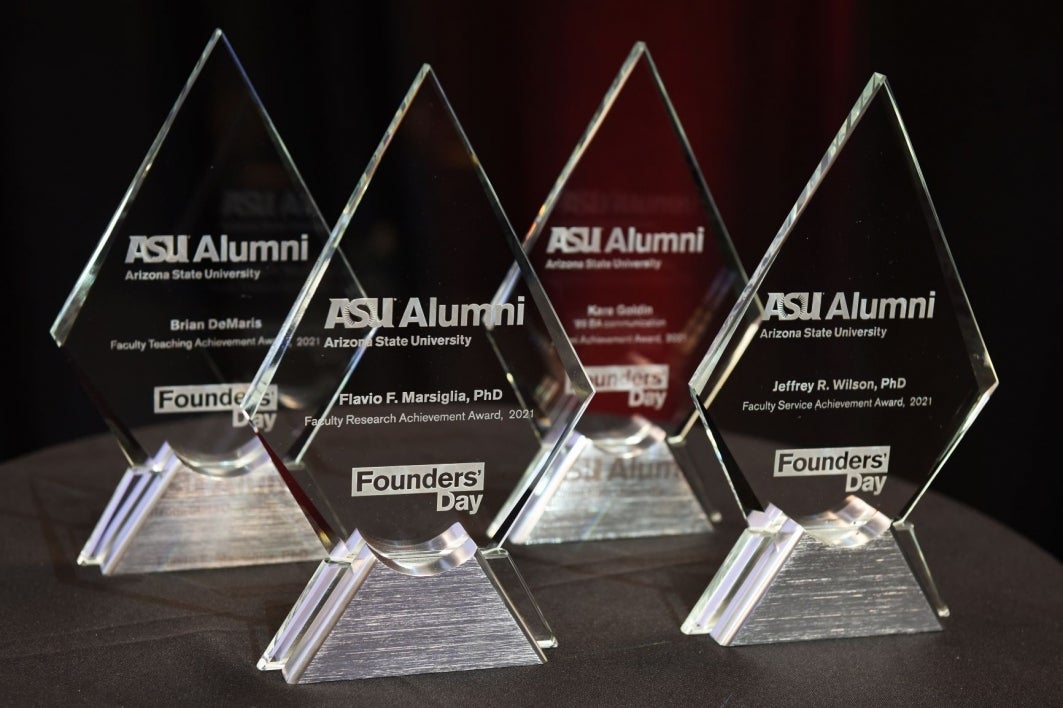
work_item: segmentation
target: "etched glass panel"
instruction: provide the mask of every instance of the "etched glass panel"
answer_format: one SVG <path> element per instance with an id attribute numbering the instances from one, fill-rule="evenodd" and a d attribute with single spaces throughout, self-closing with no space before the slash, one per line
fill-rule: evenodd
<path id="1" fill-rule="evenodd" d="M 703 404 L 704 419 L 741 505 L 748 511 L 774 505 L 806 526 L 860 500 L 862 507 L 897 519 L 906 517 L 998 383 L 888 84 L 877 73 L 870 81 L 753 276 L 721 334 L 691 381 L 694 397 Z"/>
<path id="2" fill-rule="evenodd" d="M 433 574 L 463 562 L 475 548 L 505 541 L 508 525 L 587 402 L 590 386 L 536 279 L 484 173 L 431 70 L 426 66 L 416 79 L 349 202 L 314 273 L 244 405 L 253 416 L 268 399 L 270 386 L 281 390 L 328 389 L 307 415 L 302 405 L 288 408 L 282 398 L 276 426 L 260 435 L 277 459 L 286 459 L 286 479 L 330 548 L 348 542 L 352 554 L 363 540 L 387 565 L 414 574 Z M 327 281 L 331 273 L 349 262 L 357 272 L 366 296 L 356 297 Z M 515 266 L 518 278 L 506 278 Z"/>
<path id="3" fill-rule="evenodd" d="M 694 412 L 685 386 L 735 301 L 745 279 L 722 222 L 645 44 L 636 44 L 544 204 L 526 239 L 526 249 L 597 390 L 579 430 L 616 453 L 632 446 L 632 437 L 644 440 L 679 434 Z"/>
<path id="4" fill-rule="evenodd" d="M 52 328 L 53 337 L 68 356 L 132 465 L 143 465 L 166 442 L 192 469 L 227 475 L 253 450 L 253 435 L 239 406 L 250 382 L 326 240 L 329 232 L 293 163 L 225 37 L 218 31 L 213 35 L 129 187 L 103 237 Z M 286 393 L 273 388 L 259 402 L 257 423 L 263 430 L 272 427 L 280 397 Z"/>
<path id="5" fill-rule="evenodd" d="M 536 543 L 694 533 L 711 530 L 710 518 L 718 515 L 702 484 L 689 484 L 684 473 L 695 467 L 686 435 L 693 429 L 703 434 L 685 385 L 736 300 L 746 278 L 647 47 L 641 41 L 633 47 L 545 201 L 525 240 L 525 248 L 597 391 L 564 456 L 512 533 L 515 542 Z"/>

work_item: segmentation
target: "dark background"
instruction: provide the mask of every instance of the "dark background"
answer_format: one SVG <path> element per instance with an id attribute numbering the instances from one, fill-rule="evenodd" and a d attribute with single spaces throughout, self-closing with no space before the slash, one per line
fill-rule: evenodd
<path id="1" fill-rule="evenodd" d="M 134 3 L 17 3 L 7 10 L 0 34 L 3 110 L 0 114 L 1 286 L 4 304 L 6 381 L 0 459 L 105 429 L 47 332 L 214 27 L 224 29 L 329 223 L 335 220 L 421 62 L 431 62 L 518 233 L 526 229 L 634 41 L 646 40 L 744 264 L 752 271 L 872 71 L 888 75 L 1002 384 L 942 472 L 934 487 L 993 515 L 1060 555 L 1055 519 L 1062 469 L 1052 442 L 1057 422 L 1060 303 L 1057 275 L 1061 151 L 1060 46 L 1047 19 L 1020 4 L 812 3 L 620 2 Z"/>

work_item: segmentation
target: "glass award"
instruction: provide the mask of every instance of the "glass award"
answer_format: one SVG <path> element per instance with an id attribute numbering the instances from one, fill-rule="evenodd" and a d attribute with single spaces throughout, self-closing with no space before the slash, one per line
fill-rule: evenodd
<path id="1" fill-rule="evenodd" d="M 524 242 L 527 253 L 595 386 L 596 394 L 563 456 L 516 524 L 512 540 L 523 544 L 694 533 L 712 530 L 710 518 L 720 518 L 708 499 L 694 495 L 681 467 L 688 433 L 704 436 L 686 384 L 738 296 L 746 278 L 648 49 L 640 41 L 633 48 L 544 203 Z"/>
<path id="2" fill-rule="evenodd" d="M 540 663 L 555 640 L 502 544 L 543 471 L 554 461 L 591 395 L 591 386 L 436 78 L 426 65 L 415 79 L 335 228 L 312 274 L 242 405 L 254 421 L 276 386 L 301 400 L 290 409 L 282 395 L 274 427 L 259 432 L 329 553 L 261 659 L 261 670 L 281 670 L 288 683 L 309 682 Z"/>
<path id="3" fill-rule="evenodd" d="M 909 521 L 912 510 L 995 388 L 997 380 L 886 77 L 873 75 L 778 233 L 690 384 L 713 444 L 749 525 L 682 627 L 686 633 L 707 633 L 723 645 L 748 644 L 940 630 L 947 609 L 937 592 Z"/>
<path id="4" fill-rule="evenodd" d="M 239 403 L 327 239 L 328 229 L 226 38 L 215 30 L 50 331 L 113 433 L 130 465 L 78 559 L 81 565 L 99 565 L 105 574 L 215 567 L 314 559 L 322 556 L 313 531 L 248 425 Z M 271 427 L 282 392 L 274 388 L 259 408 L 257 425 Z"/>

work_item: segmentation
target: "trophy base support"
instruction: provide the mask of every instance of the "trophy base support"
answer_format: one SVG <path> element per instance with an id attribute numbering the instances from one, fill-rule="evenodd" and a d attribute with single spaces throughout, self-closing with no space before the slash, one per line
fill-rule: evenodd
<path id="1" fill-rule="evenodd" d="M 78 558 L 79 566 L 99 565 L 104 575 L 229 567 L 322 559 L 324 553 L 320 542 L 264 450 L 238 476 L 216 477 L 197 472 L 184 465 L 165 444 L 145 467 L 128 468 Z"/>
<path id="2" fill-rule="evenodd" d="M 835 545 L 824 543 L 774 507 L 750 515 L 750 527 L 744 532 L 681 628 L 686 634 L 708 634 L 721 645 L 743 645 L 819 639 L 915 633 L 942 630 L 939 619 L 949 612 L 940 599 L 910 524 L 882 522 L 883 531 L 860 545 Z"/>
<path id="3" fill-rule="evenodd" d="M 586 436 L 575 432 L 568 441 L 559 461 L 543 480 L 514 523 L 508 538 L 508 542 L 525 545 L 705 533 L 713 531 L 713 525 L 692 490 L 666 441 L 660 438 L 630 452 L 616 452 L 601 448 Z"/>
<path id="4" fill-rule="evenodd" d="M 500 582 L 492 567 L 500 564 L 516 575 L 515 568 L 505 551 L 492 551 L 494 559 L 479 551 L 465 563 L 437 575 L 411 576 L 386 566 L 364 547 L 354 560 L 324 560 L 257 665 L 260 670 L 280 670 L 286 681 L 292 684 L 541 664 L 547 660 L 540 647 L 556 645 L 548 628 L 549 638 L 538 642 Z M 517 593 L 528 591 L 521 580 Z"/>

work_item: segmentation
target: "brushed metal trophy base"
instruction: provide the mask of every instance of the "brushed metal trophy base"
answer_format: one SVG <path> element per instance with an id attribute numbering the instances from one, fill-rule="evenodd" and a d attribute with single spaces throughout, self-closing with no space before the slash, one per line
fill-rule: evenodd
<path id="1" fill-rule="evenodd" d="M 260 670 L 280 670 L 286 681 L 292 684 L 540 664 L 546 661 L 540 645 L 555 646 L 552 635 L 538 642 L 510 596 L 491 566 L 500 564 L 517 573 L 505 551 L 477 552 L 465 562 L 437 575 L 416 576 L 397 571 L 377 559 L 363 543 L 353 560 L 339 552 L 322 562 L 257 665 Z M 516 594 L 528 591 L 521 580 Z"/>
<path id="2" fill-rule="evenodd" d="M 851 504 L 821 526 L 802 527 L 773 506 L 749 515 L 749 525 L 681 628 L 687 634 L 710 634 L 720 645 L 743 645 L 791 641 L 941 631 L 940 617 L 948 616 L 948 608 L 941 602 L 910 524 L 892 524 L 889 518 L 877 512 L 869 519 L 859 499 L 851 499 Z"/>
<path id="3" fill-rule="evenodd" d="M 663 436 L 645 441 L 643 445 L 617 450 L 606 447 L 579 433 L 573 433 L 554 468 L 544 478 L 513 525 L 508 541 L 517 544 L 537 544 L 675 535 L 712 532 L 713 526 L 702 505 L 697 499 Z"/>
<path id="4" fill-rule="evenodd" d="M 99 565 L 104 575 L 228 567 L 321 559 L 324 553 L 319 540 L 262 447 L 249 460 L 239 475 L 213 476 L 197 472 L 184 465 L 167 444 L 143 467 L 128 468 L 78 558 L 79 566 Z"/>

